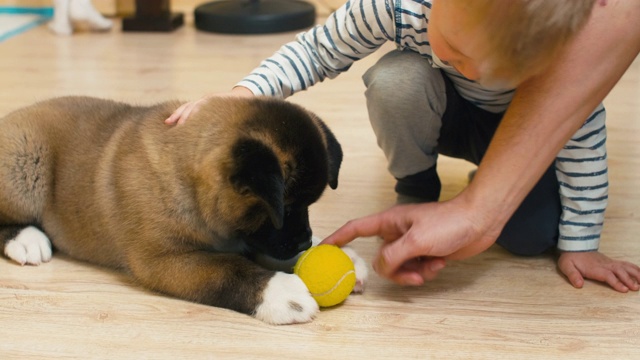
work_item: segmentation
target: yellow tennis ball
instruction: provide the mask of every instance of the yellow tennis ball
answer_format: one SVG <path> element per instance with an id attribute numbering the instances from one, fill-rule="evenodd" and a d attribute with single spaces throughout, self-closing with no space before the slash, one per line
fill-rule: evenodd
<path id="1" fill-rule="evenodd" d="M 313 297 L 321 307 L 328 307 L 336 305 L 344 301 L 352 291 L 356 282 L 355 269 L 352 261 L 347 254 L 337 246 L 333 245 L 319 245 L 309 249 L 302 254 L 294 267 L 294 273 L 300 277 L 306 285 Z"/>

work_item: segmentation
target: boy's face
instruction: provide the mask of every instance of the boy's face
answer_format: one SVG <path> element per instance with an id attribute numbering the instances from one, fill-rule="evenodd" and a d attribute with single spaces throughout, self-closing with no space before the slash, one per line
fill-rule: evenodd
<path id="1" fill-rule="evenodd" d="M 432 50 L 442 62 L 453 67 L 464 76 L 485 86 L 493 88 L 512 88 L 516 86 L 508 79 L 494 79 L 489 76 L 488 71 L 491 59 L 486 58 L 486 49 L 483 31 L 480 27 L 474 27 L 469 19 L 468 10 L 454 1 L 433 1 L 428 29 L 429 39 Z"/>

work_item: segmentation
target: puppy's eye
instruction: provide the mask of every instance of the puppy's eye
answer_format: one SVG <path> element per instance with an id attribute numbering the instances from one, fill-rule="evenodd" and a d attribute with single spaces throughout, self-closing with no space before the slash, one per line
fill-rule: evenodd
<path id="1" fill-rule="evenodd" d="M 286 178 L 287 186 L 295 177 L 295 169 L 293 163 L 289 161 L 286 161 L 283 167 L 284 175 L 285 180 Z"/>
<path id="2" fill-rule="evenodd" d="M 249 187 L 245 186 L 244 186 L 239 189 L 238 188 L 238 193 L 243 196 L 246 196 L 250 194 L 251 193 L 251 189 Z"/>

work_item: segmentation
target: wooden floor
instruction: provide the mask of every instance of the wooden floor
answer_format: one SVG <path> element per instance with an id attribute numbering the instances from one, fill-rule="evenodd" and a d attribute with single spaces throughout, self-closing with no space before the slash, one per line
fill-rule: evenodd
<path id="1" fill-rule="evenodd" d="M 123 275 L 67 259 L 60 255 L 41 267 L 20 266 L 0 257 L 0 358 L 39 358 L 178 359 L 183 358 L 364 359 L 640 359 L 640 293 L 621 294 L 589 281 L 582 290 L 573 289 L 558 272 L 553 257 L 518 258 L 496 247 L 472 259 L 451 263 L 436 280 L 418 288 L 403 288 L 372 275 L 364 295 L 352 296 L 342 306 L 322 311 L 313 323 L 289 326 L 270 326 L 237 313 L 163 297 L 135 287 Z M 123 34 L 118 28 L 107 34 L 82 33 L 69 37 L 54 37 L 42 26 L 0 43 L 0 114 L 41 99 L 69 94 L 98 96 L 144 104 L 172 98 L 195 99 L 208 92 L 226 91 L 280 45 L 293 38 L 293 33 L 263 36 L 225 36 L 196 32 L 188 19 L 188 25 L 170 34 Z M 312 209 L 312 224 L 318 237 L 327 235 L 348 220 L 384 209 L 394 203 L 393 183 L 368 123 L 360 76 L 384 51 L 355 64 L 350 72 L 290 99 L 319 113 L 333 129 L 346 152 L 338 191 L 328 191 Z M 608 114 L 610 173 L 610 201 L 601 250 L 611 256 L 640 264 L 640 57 L 606 100 Z M 467 172 L 473 168 L 465 162 L 442 158 L 439 167 L 447 199 L 465 187 Z M 376 238 L 359 239 L 352 245 L 369 262 L 378 246 Z"/>

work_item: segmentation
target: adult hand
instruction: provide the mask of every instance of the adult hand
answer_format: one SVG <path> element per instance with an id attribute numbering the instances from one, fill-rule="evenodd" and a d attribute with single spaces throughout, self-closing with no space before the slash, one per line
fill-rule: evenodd
<path id="1" fill-rule="evenodd" d="M 582 288 L 585 279 L 590 279 L 606 283 L 614 289 L 620 292 L 627 293 L 630 289 L 637 292 L 640 288 L 640 267 L 628 262 L 611 259 L 605 255 L 596 251 L 591 252 L 563 252 L 558 259 L 558 266 L 560 270 L 568 279 L 571 284 L 577 288 Z"/>
<path id="2" fill-rule="evenodd" d="M 196 112 L 202 104 L 212 97 L 221 96 L 240 96 L 244 97 L 255 96 L 249 89 L 242 87 L 238 86 L 233 88 L 231 92 L 227 93 L 205 95 L 201 99 L 189 102 L 182 105 L 177 109 L 165 120 L 165 124 L 172 125 L 176 124 L 180 125 L 185 123 L 188 118 L 191 114 Z"/>
<path id="3" fill-rule="evenodd" d="M 403 285 L 421 285 L 426 280 L 432 280 L 445 265 L 445 259 L 463 259 L 477 254 L 485 250 L 495 242 L 501 229 L 493 226 L 490 218 L 483 213 L 476 211 L 463 198 L 459 197 L 445 202 L 410 205 L 399 205 L 377 214 L 350 221 L 323 241 L 323 244 L 345 245 L 358 237 L 379 236 L 383 242 L 373 263 L 374 270 L 381 276 Z"/>

